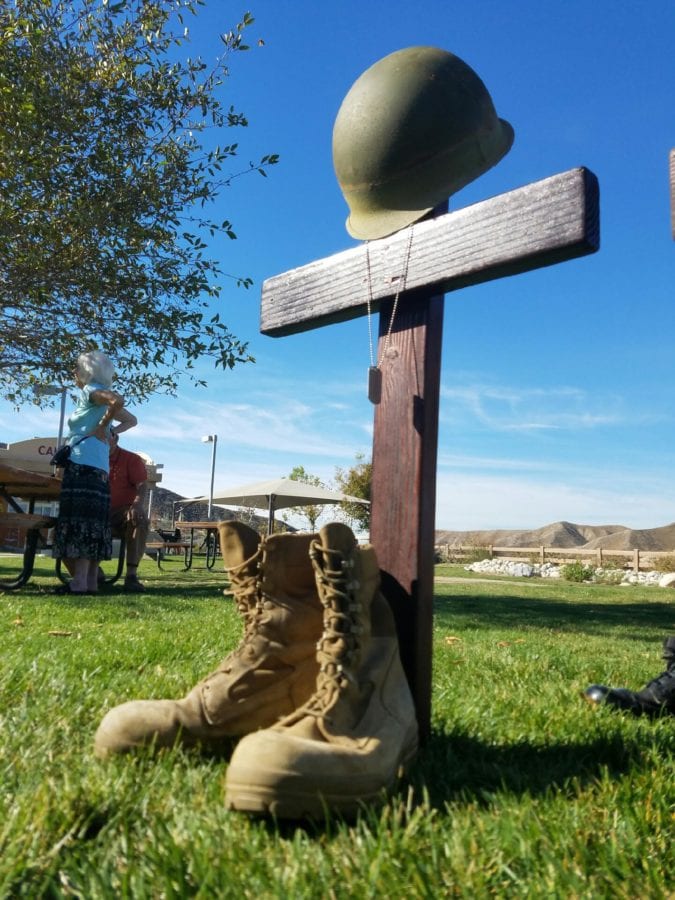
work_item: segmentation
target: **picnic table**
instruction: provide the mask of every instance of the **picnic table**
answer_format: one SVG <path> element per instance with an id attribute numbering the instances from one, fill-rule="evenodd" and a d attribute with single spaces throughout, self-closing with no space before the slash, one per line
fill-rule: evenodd
<path id="1" fill-rule="evenodd" d="M 203 530 L 207 532 L 203 546 L 205 546 L 206 556 L 205 563 L 208 570 L 212 569 L 215 564 L 218 548 L 218 528 L 219 522 L 209 521 L 199 521 L 189 522 L 181 521 L 176 523 L 177 527 L 182 533 L 188 528 L 190 533 L 189 540 L 167 540 L 150 542 L 146 543 L 146 550 L 153 550 L 157 553 L 156 557 L 158 568 L 162 568 L 161 564 L 166 555 L 166 550 L 182 550 L 184 557 L 184 566 L 183 571 L 188 571 L 192 567 L 195 548 L 195 531 Z"/>
<path id="2" fill-rule="evenodd" d="M 23 550 L 21 569 L 16 577 L 0 581 L 0 589 L 12 590 L 23 587 L 31 578 L 38 546 L 42 543 L 45 549 L 50 547 L 42 532 L 48 530 L 56 524 L 56 517 L 34 513 L 35 501 L 51 501 L 59 499 L 61 488 L 61 478 L 55 474 L 47 474 L 22 468 L 0 461 L 0 497 L 7 504 L 7 511 L 0 511 L 0 526 L 15 528 L 26 531 L 26 538 Z M 125 542 L 122 538 L 116 574 L 103 580 L 105 584 L 111 584 L 118 580 L 122 572 L 124 562 Z M 61 559 L 56 559 L 55 564 L 55 574 L 64 584 L 69 580 L 61 571 Z M 19 501 L 28 501 L 28 512 L 24 512 Z"/>
<path id="3" fill-rule="evenodd" d="M 18 575 L 12 579 L 0 581 L 0 588 L 15 589 L 24 586 L 32 576 L 36 551 L 41 540 L 46 544 L 41 531 L 53 527 L 56 521 L 56 517 L 34 514 L 35 501 L 51 501 L 59 498 L 62 480 L 57 476 L 31 471 L 0 461 L 0 496 L 7 504 L 7 511 L 0 513 L 0 526 L 13 527 L 26 531 L 26 539 L 23 551 L 22 566 Z M 28 512 L 24 512 L 19 500 L 28 501 Z"/>

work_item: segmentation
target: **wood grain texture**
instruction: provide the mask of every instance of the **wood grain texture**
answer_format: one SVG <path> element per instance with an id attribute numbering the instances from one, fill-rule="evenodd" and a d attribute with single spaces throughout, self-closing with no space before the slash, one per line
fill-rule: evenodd
<path id="1" fill-rule="evenodd" d="M 400 304 L 391 338 L 391 347 L 397 355 L 382 360 L 382 399 L 375 412 L 371 498 L 371 541 L 376 551 L 382 577 L 382 589 L 392 608 L 396 620 L 401 658 L 414 697 L 421 740 L 426 740 L 430 734 L 435 510 L 439 396 L 444 302 L 442 295 L 419 297 L 407 295 Z M 381 355 L 390 318 L 390 308 L 383 308 L 380 318 L 379 351 Z"/>
<path id="2" fill-rule="evenodd" d="M 593 253 L 599 249 L 599 191 L 596 176 L 582 166 L 441 216 L 415 224 L 406 289 L 434 295 Z M 366 314 L 368 290 L 366 271 L 365 243 L 265 280 L 262 287 L 260 331 L 271 336 L 284 336 Z M 395 295 L 408 240 L 408 229 L 369 244 L 374 310 Z"/>
<path id="3" fill-rule="evenodd" d="M 53 527 L 57 521 L 55 517 L 34 514 L 20 513 L 12 512 L 14 513 L 0 513 L 0 526 L 11 528 L 26 529 L 43 529 Z"/>

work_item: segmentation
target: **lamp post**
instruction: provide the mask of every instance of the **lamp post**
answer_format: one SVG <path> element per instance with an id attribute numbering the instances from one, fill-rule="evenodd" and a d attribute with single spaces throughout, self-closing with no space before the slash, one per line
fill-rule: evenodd
<path id="1" fill-rule="evenodd" d="M 217 441 L 217 434 L 202 436 L 202 442 L 212 444 L 211 467 L 211 473 L 209 497 L 207 519 L 211 519 L 213 499 L 214 485 L 215 464 Z"/>
<path id="2" fill-rule="evenodd" d="M 38 384 L 33 386 L 33 390 L 35 394 L 40 395 L 55 396 L 60 394 L 60 410 L 59 427 L 56 450 L 61 447 L 63 437 L 67 388 L 64 386 L 48 385 Z"/>
<path id="3" fill-rule="evenodd" d="M 60 409 L 59 428 L 57 440 L 57 450 L 61 447 L 63 440 L 64 423 L 65 415 L 66 389 L 64 386 L 61 390 L 60 403 Z"/>
<path id="4" fill-rule="evenodd" d="M 176 509 L 176 505 L 182 502 L 182 500 L 175 500 L 172 504 L 172 529 L 175 529 L 177 521 L 179 521 L 184 507 L 180 507 L 178 511 L 178 520 L 177 518 Z"/>

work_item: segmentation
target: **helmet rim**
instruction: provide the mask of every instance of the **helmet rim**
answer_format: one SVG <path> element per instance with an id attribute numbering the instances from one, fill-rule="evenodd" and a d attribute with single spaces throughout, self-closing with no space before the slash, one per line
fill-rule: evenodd
<path id="1" fill-rule="evenodd" d="M 409 174 L 404 172 L 396 179 L 377 185 L 366 185 L 363 190 L 343 188 L 343 194 L 349 207 L 349 213 L 344 224 L 350 236 L 362 240 L 372 240 L 386 237 L 424 217 L 442 202 L 497 164 L 511 148 L 514 138 L 514 130 L 508 121 L 499 118 L 496 123 L 498 127 L 482 138 L 473 135 L 461 144 L 436 157 L 432 166 L 427 159 L 419 168 L 432 182 L 426 192 L 420 193 L 418 180 L 415 188 L 419 202 L 405 202 L 405 191 L 400 190 L 401 183 Z M 472 156 L 472 168 L 459 177 L 453 163 L 454 159 L 467 155 Z"/>

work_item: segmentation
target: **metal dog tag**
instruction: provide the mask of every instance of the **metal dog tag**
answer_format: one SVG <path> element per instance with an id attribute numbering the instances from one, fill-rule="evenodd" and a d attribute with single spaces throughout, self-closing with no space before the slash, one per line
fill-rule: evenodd
<path id="1" fill-rule="evenodd" d="M 382 382 L 382 371 L 376 366 L 370 366 L 368 370 L 368 398 L 371 403 L 375 405 L 379 404 L 381 400 Z"/>

